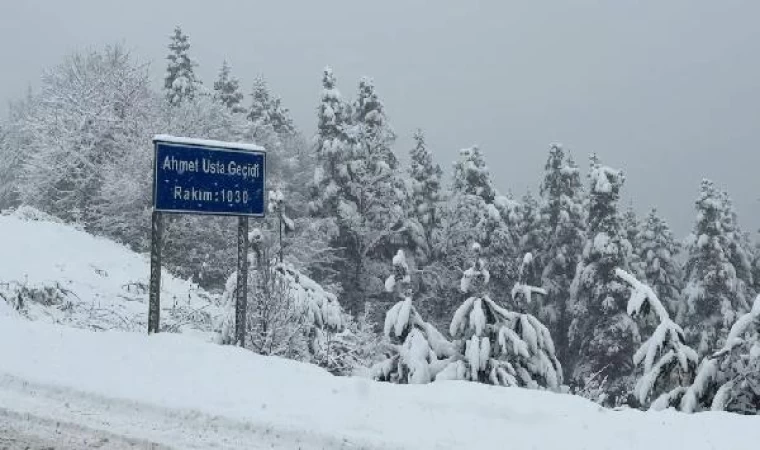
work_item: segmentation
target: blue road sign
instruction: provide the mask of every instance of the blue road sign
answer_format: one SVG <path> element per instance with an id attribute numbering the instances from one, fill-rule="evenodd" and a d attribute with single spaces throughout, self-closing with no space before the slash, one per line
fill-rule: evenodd
<path id="1" fill-rule="evenodd" d="M 160 135 L 154 138 L 155 153 L 154 168 L 154 210 L 162 212 L 263 217 L 265 213 L 265 200 L 266 154 L 263 148 L 253 145 L 172 137 Z"/>

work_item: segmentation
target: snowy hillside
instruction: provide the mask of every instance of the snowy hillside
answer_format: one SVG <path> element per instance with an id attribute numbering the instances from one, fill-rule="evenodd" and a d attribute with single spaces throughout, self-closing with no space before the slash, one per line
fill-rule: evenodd
<path id="1" fill-rule="evenodd" d="M 82 328 L 142 331 L 147 329 L 147 281 L 149 273 L 149 260 L 114 242 L 93 236 L 30 208 L 21 208 L 11 214 L 0 216 L 0 315 L 19 314 L 30 319 L 64 324 Z M 210 331 L 222 311 L 209 295 L 196 285 L 176 278 L 165 272 L 162 277 L 162 327 L 175 331 Z"/>
<path id="2" fill-rule="evenodd" d="M 179 448 L 382 448 L 443 449 L 499 448 L 522 449 L 670 449 L 674 448 L 739 450 L 756 448 L 760 435 L 758 418 L 718 413 L 688 415 L 674 412 L 644 413 L 635 410 L 611 411 L 577 397 L 515 388 L 494 387 L 462 382 L 445 382 L 419 386 L 402 386 L 372 382 L 364 379 L 333 377 L 316 367 L 282 359 L 258 356 L 238 348 L 210 344 L 176 334 L 148 335 L 113 331 L 98 333 L 6 317 L 0 319 L 0 406 L 20 414 L 76 425 Z"/>

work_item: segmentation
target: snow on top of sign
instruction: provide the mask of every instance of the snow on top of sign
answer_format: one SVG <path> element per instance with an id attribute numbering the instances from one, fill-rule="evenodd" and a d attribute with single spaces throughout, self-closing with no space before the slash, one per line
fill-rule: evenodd
<path id="1" fill-rule="evenodd" d="M 212 140 L 173 136 L 169 135 L 160 134 L 154 136 L 153 140 L 158 141 L 178 144 L 182 144 L 202 146 L 216 147 L 233 149 L 265 152 L 266 150 L 262 147 L 258 145 L 250 143 L 227 142 L 223 141 Z"/>

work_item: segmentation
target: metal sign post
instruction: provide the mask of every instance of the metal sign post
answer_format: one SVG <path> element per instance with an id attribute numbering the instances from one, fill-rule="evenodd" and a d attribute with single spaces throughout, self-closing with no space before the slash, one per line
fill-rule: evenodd
<path id="1" fill-rule="evenodd" d="M 265 217 L 266 154 L 263 148 L 255 145 L 183 138 L 161 135 L 154 138 L 155 155 L 154 160 L 152 232 L 151 239 L 151 264 L 148 327 L 148 333 L 160 332 L 160 299 L 161 251 L 164 213 L 181 213 L 238 216 L 238 276 L 236 294 L 235 335 L 236 345 L 244 345 L 247 306 L 248 252 L 248 217 Z"/>
<path id="2" fill-rule="evenodd" d="M 244 346 L 245 341 L 246 325 L 248 273 L 248 249 L 249 245 L 248 232 L 249 226 L 248 217 L 239 217 L 237 243 L 238 251 L 237 280 L 235 322 L 235 341 L 238 346 Z"/>
<path id="3" fill-rule="evenodd" d="M 161 252 L 163 228 L 163 220 L 162 213 L 158 211 L 153 211 L 152 216 L 151 239 L 150 275 L 149 296 L 148 334 L 159 332 L 160 312 L 160 297 L 161 275 Z"/>

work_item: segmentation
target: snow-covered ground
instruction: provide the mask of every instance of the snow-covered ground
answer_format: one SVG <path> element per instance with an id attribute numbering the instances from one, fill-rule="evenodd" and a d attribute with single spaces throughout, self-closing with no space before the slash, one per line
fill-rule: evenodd
<path id="1" fill-rule="evenodd" d="M 760 438 L 760 419 L 723 413 L 686 414 L 671 412 L 610 411 L 575 396 L 457 382 L 446 382 L 417 386 L 404 386 L 376 383 L 365 379 L 334 377 L 316 367 L 282 359 L 258 356 L 239 348 L 219 346 L 177 334 L 148 335 L 124 332 L 96 332 L 6 317 L 0 319 L 0 406 L 13 411 L 114 433 L 122 436 L 183 448 L 381 448 L 440 449 L 487 448 L 536 449 L 755 449 Z"/>
<path id="2" fill-rule="evenodd" d="M 366 379 L 334 377 L 317 367 L 282 359 L 259 356 L 238 348 L 215 345 L 185 334 L 145 335 L 146 293 L 137 287 L 148 278 L 147 260 L 116 244 L 50 220 L 28 220 L 28 213 L 0 217 L 0 294 L 17 293 L 21 287 L 43 290 L 57 285 L 64 298 L 27 302 L 20 314 L 12 307 L 13 297 L 0 303 L 0 446 L 43 446 L 55 443 L 57 448 L 143 448 L 158 445 L 185 449 L 248 449 L 271 448 L 298 449 L 468 449 L 472 448 L 547 449 L 755 449 L 760 441 L 760 418 L 718 413 L 689 415 L 673 412 L 610 411 L 575 396 L 450 381 L 417 386 L 404 386 L 376 383 Z M 177 330 L 201 329 L 220 312 L 212 299 L 190 283 L 163 274 L 164 308 L 162 317 Z M 187 312 L 200 310 L 208 314 L 187 320 Z M 120 331 L 93 331 L 113 327 Z"/>
<path id="3" fill-rule="evenodd" d="M 25 299 L 22 315 L 30 319 L 92 329 L 117 329 L 131 331 L 147 330 L 147 281 L 149 273 L 149 259 L 105 238 L 96 237 L 29 208 L 22 208 L 14 213 L 0 216 L 0 315 L 10 315 L 9 301 L 15 305 L 20 291 Z M 213 298 L 193 283 L 178 279 L 165 272 L 162 276 L 162 326 L 176 331 L 191 332 L 208 332 L 222 313 Z"/>

